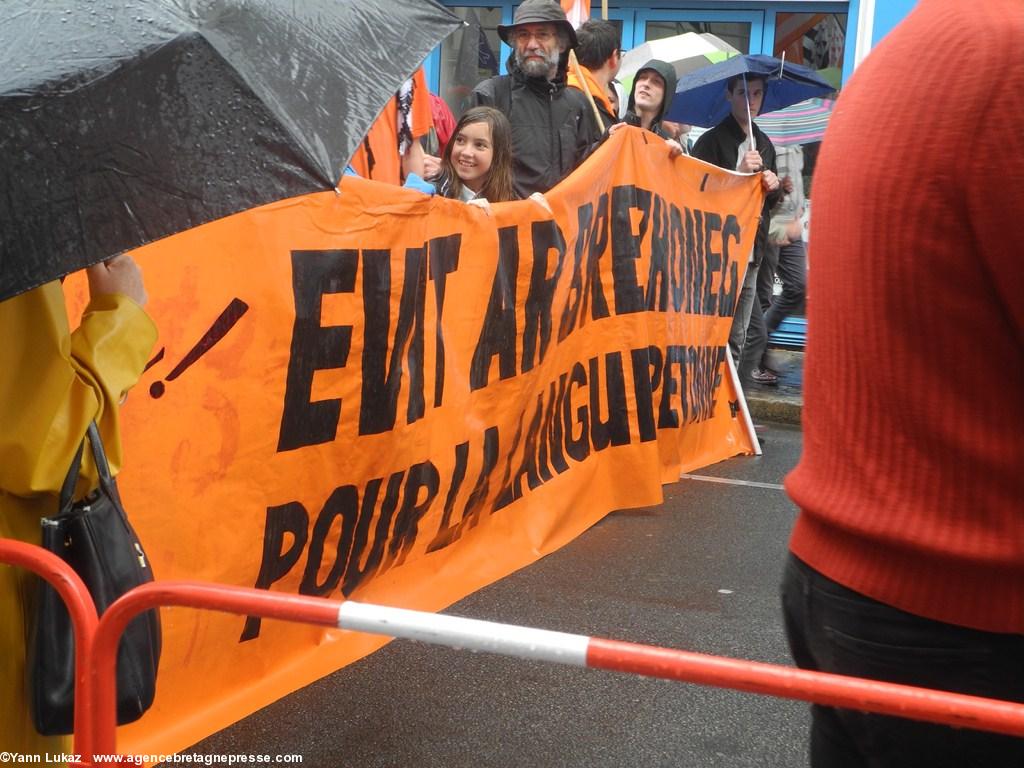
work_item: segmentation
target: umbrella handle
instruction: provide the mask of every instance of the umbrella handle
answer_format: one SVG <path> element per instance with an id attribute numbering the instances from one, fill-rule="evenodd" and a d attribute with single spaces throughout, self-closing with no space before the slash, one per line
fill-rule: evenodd
<path id="1" fill-rule="evenodd" d="M 746 72 L 743 75 L 747 120 L 747 135 L 750 141 L 751 148 L 756 150 L 756 138 L 754 137 L 751 113 L 749 98 L 748 83 L 746 76 Z"/>

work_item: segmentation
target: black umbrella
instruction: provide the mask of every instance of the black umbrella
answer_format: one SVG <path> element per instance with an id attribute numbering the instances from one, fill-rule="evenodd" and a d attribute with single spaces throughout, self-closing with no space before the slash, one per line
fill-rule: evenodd
<path id="1" fill-rule="evenodd" d="M 437 43 L 462 22 L 433 0 L 88 0 L 22 0 L 0 8 L 0 276 L 0 300 L 152 240 L 270 201 L 334 187 L 350 156 L 384 104 Z"/>

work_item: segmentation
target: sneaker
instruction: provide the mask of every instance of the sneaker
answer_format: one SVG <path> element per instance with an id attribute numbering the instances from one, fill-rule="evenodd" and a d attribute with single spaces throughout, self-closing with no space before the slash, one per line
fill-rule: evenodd
<path id="1" fill-rule="evenodd" d="M 759 384 L 769 386 L 777 386 L 779 382 L 779 378 L 778 375 L 771 371 L 763 368 L 755 368 L 751 374 L 752 381 Z"/>

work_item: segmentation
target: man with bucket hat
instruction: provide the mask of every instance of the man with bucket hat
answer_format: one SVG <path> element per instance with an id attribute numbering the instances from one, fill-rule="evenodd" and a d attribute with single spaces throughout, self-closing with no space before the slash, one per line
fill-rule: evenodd
<path id="1" fill-rule="evenodd" d="M 512 25 L 498 25 L 499 37 L 513 49 L 507 63 L 508 75 L 494 77 L 479 83 L 470 98 L 472 106 L 482 105 L 495 107 L 507 116 L 512 127 L 514 184 L 517 192 L 524 198 L 535 192 L 547 192 L 579 165 L 599 138 L 590 114 L 591 108 L 582 92 L 565 87 L 569 53 L 577 44 L 576 34 L 557 0 L 524 0 L 515 12 Z"/>

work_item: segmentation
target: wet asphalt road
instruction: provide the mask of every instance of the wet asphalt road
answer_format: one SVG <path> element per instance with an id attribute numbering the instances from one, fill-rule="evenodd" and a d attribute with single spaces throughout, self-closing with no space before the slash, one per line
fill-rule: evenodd
<path id="1" fill-rule="evenodd" d="M 460 651 L 397 640 L 375 654 L 281 700 L 186 751 L 207 754 L 253 753 L 302 754 L 304 768 L 464 767 L 519 768 L 683 766 L 696 768 L 795 767 L 806 765 L 807 708 L 802 703 L 634 676 Z M 451 606 L 449 614 L 778 663 L 789 663 L 779 610 L 778 587 L 795 509 L 780 488 L 684 479 L 665 488 L 665 502 L 661 506 L 616 512 L 558 552 Z M 697 475 L 777 485 L 798 460 L 802 436 L 797 428 L 769 425 L 763 458 L 736 458 L 698 471 Z"/>

